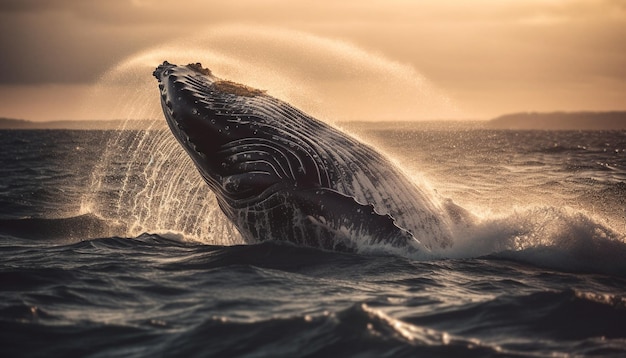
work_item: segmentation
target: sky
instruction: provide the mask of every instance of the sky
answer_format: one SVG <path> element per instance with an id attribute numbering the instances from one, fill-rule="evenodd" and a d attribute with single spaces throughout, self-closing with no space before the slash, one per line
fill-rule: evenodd
<path id="1" fill-rule="evenodd" d="M 140 118 L 158 115 L 158 92 L 150 71 L 162 61 L 201 62 L 219 76 L 256 86 L 317 116 L 339 120 L 488 119 L 505 113 L 531 111 L 626 110 L 626 0 L 386 0 L 331 1 L 241 0 L 218 1 L 184 0 L 0 0 L 0 116 L 33 120 Z"/>

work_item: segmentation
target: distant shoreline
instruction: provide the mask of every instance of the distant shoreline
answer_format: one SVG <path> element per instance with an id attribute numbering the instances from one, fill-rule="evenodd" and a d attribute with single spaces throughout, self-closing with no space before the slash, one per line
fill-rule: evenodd
<path id="1" fill-rule="evenodd" d="M 0 118 L 0 130 L 43 130 L 47 129 L 58 130 L 131 130 L 158 129 L 165 128 L 165 122 L 158 123 L 153 120 L 68 120 L 48 121 L 40 122 L 18 119 Z"/>
<path id="2" fill-rule="evenodd" d="M 611 111 L 609 112 L 552 112 L 548 113 L 530 112 L 510 114 L 504 115 L 491 120 L 485 123 L 485 128 L 492 129 L 525 130 L 626 130 L 626 111 Z"/>
<path id="3" fill-rule="evenodd" d="M 487 121 L 475 120 L 383 121 L 378 122 L 360 121 L 348 121 L 336 122 L 340 127 L 358 129 L 373 127 L 379 128 L 408 129 L 471 129 L 524 130 L 626 130 L 626 111 L 611 111 L 609 112 L 552 112 L 548 113 L 530 112 L 507 114 Z M 65 120 L 38 122 L 20 119 L 0 118 L 0 130 L 43 130 L 47 129 L 58 130 L 130 130 L 163 129 L 167 127 L 164 120 L 158 121 L 148 119 L 140 120 Z"/>

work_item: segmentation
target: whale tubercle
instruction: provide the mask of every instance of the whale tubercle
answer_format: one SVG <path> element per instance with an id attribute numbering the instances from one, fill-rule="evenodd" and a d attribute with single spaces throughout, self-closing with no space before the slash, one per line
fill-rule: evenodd
<path id="1" fill-rule="evenodd" d="M 245 85 L 230 81 L 226 80 L 215 81 L 214 85 L 217 90 L 226 93 L 234 94 L 239 96 L 252 97 L 263 94 L 267 91 L 252 88 Z"/>
<path id="2" fill-rule="evenodd" d="M 188 68 L 194 71 L 204 75 L 211 76 L 212 74 L 209 68 L 203 68 L 201 63 L 199 62 L 196 63 L 191 63 L 186 66 Z"/>

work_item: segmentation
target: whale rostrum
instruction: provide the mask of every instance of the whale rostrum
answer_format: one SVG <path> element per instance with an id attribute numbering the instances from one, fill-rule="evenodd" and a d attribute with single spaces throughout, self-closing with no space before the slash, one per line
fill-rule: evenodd
<path id="1" fill-rule="evenodd" d="M 215 195 L 221 209 L 247 242 L 281 240 L 303 245 L 336 250 L 358 251 L 364 246 L 378 245 L 426 251 L 432 248 L 452 245 L 452 227 L 461 220 L 462 209 L 418 186 L 391 162 L 368 145 L 260 90 L 218 78 L 200 64 L 177 66 L 166 61 L 157 67 L 153 74 L 158 79 L 164 115 L 173 134 L 192 159 L 201 175 Z"/>

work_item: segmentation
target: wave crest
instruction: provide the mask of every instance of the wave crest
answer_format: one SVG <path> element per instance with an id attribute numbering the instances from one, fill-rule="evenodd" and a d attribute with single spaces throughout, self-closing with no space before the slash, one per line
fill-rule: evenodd
<path id="1" fill-rule="evenodd" d="M 505 215 L 488 217 L 457 231 L 455 246 L 448 250 L 440 250 L 435 254 L 441 258 L 469 258 L 489 255 L 528 263 L 539 266 L 567 271 L 586 272 L 596 272 L 616 274 L 626 274 L 626 263 L 623 259 L 626 255 L 626 245 L 623 235 L 604 225 L 585 213 L 568 208 L 546 207 L 531 207 L 533 208 L 519 209 Z"/>

